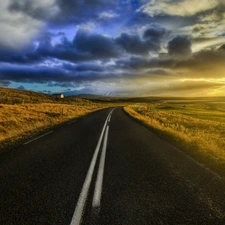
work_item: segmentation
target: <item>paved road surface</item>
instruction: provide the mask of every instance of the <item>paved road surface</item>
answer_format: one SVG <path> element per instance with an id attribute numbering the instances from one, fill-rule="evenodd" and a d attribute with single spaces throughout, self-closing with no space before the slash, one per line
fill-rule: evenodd
<path id="1" fill-rule="evenodd" d="M 24 144 L 0 155 L 0 225 L 138 225 L 192 225 L 196 224 L 203 225 L 211 224 L 216 225 L 225 224 L 225 182 L 218 175 L 207 169 L 149 131 L 128 117 L 121 108 L 117 108 L 112 112 L 112 108 L 100 111 L 57 128 L 39 137 L 35 137 Z"/>

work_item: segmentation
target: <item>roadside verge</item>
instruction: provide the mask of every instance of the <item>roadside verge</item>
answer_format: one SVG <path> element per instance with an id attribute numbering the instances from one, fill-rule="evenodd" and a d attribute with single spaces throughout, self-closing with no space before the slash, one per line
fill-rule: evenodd
<path id="1" fill-rule="evenodd" d="M 195 142 L 186 138 L 180 134 L 180 133 L 170 129 L 162 129 L 160 125 L 157 122 L 157 121 L 148 116 L 142 114 L 134 110 L 132 107 L 127 106 L 123 108 L 124 112 L 133 119 L 138 122 L 145 127 L 156 134 L 163 139 L 170 143 L 177 148 L 201 164 L 205 166 L 203 167 L 209 168 L 213 171 L 217 173 L 222 177 L 225 177 L 225 162 L 222 156 L 220 156 L 219 152 L 218 154 L 206 151 L 201 148 L 195 140 Z"/>

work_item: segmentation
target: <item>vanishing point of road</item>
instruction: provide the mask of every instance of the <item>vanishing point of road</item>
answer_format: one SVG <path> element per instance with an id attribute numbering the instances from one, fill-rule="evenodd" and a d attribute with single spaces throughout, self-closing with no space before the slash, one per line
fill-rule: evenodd
<path id="1" fill-rule="evenodd" d="M 218 175 L 186 155 L 139 124 L 125 114 L 122 107 L 105 109 L 57 127 L 46 133 L 28 140 L 23 144 L 14 149 L 1 153 L 0 158 L 0 225 L 171 225 L 206 225 L 210 224 L 217 225 L 225 225 L 225 180 Z"/>

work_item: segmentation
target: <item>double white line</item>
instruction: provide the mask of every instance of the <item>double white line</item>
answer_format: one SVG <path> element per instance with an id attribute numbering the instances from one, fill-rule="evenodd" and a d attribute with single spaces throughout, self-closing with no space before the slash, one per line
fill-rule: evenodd
<path id="1" fill-rule="evenodd" d="M 102 190 L 103 177 L 104 171 L 105 159 L 107 144 L 109 127 L 108 123 L 109 123 L 114 109 L 112 109 L 108 115 L 103 127 L 101 134 L 99 139 L 90 165 L 80 194 L 75 210 L 73 217 L 71 221 L 70 225 L 80 225 L 82 221 L 82 217 L 85 209 L 85 206 L 87 198 L 95 167 L 100 148 L 102 141 L 104 135 L 104 138 L 101 156 L 98 171 L 97 177 L 95 185 L 94 195 L 93 199 L 92 206 L 95 209 L 99 209 L 100 207 L 101 196 Z"/>

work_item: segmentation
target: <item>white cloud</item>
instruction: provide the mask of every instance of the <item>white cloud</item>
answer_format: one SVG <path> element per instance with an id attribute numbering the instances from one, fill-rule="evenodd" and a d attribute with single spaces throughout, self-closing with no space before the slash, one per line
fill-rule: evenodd
<path id="1" fill-rule="evenodd" d="M 21 1 L 15 2 L 19 4 L 16 8 L 10 9 L 12 5 L 12 0 L 5 0 L 1 2 L 0 7 L 0 44 L 1 48 L 19 49 L 29 43 L 33 37 L 39 33 L 45 24 L 45 22 L 38 18 L 38 11 L 43 15 L 43 9 L 46 14 L 49 9 L 48 15 L 53 17 L 53 14 L 57 13 L 57 7 L 53 4 L 55 0 L 49 0 L 45 1 L 43 0 L 37 1 L 39 0 L 29 1 Z M 24 4 L 31 2 L 28 6 Z"/>
<path id="2" fill-rule="evenodd" d="M 112 19 L 118 17 L 119 15 L 113 12 L 102 12 L 99 16 L 100 19 Z"/>
<path id="3" fill-rule="evenodd" d="M 205 38 L 194 39 L 192 42 L 192 48 L 193 52 L 196 52 L 209 48 L 207 49 L 212 48 L 216 48 L 220 46 L 225 43 L 225 37 L 218 37 L 214 38 L 207 38 L 203 39 Z"/>
<path id="4" fill-rule="evenodd" d="M 149 3 L 139 9 L 139 10 L 144 12 L 150 15 L 150 16 L 161 15 L 185 16 L 192 16 L 198 13 L 206 11 L 214 8 L 219 4 L 219 0 L 186 0 L 182 1 L 166 0 L 154 0 Z"/>

